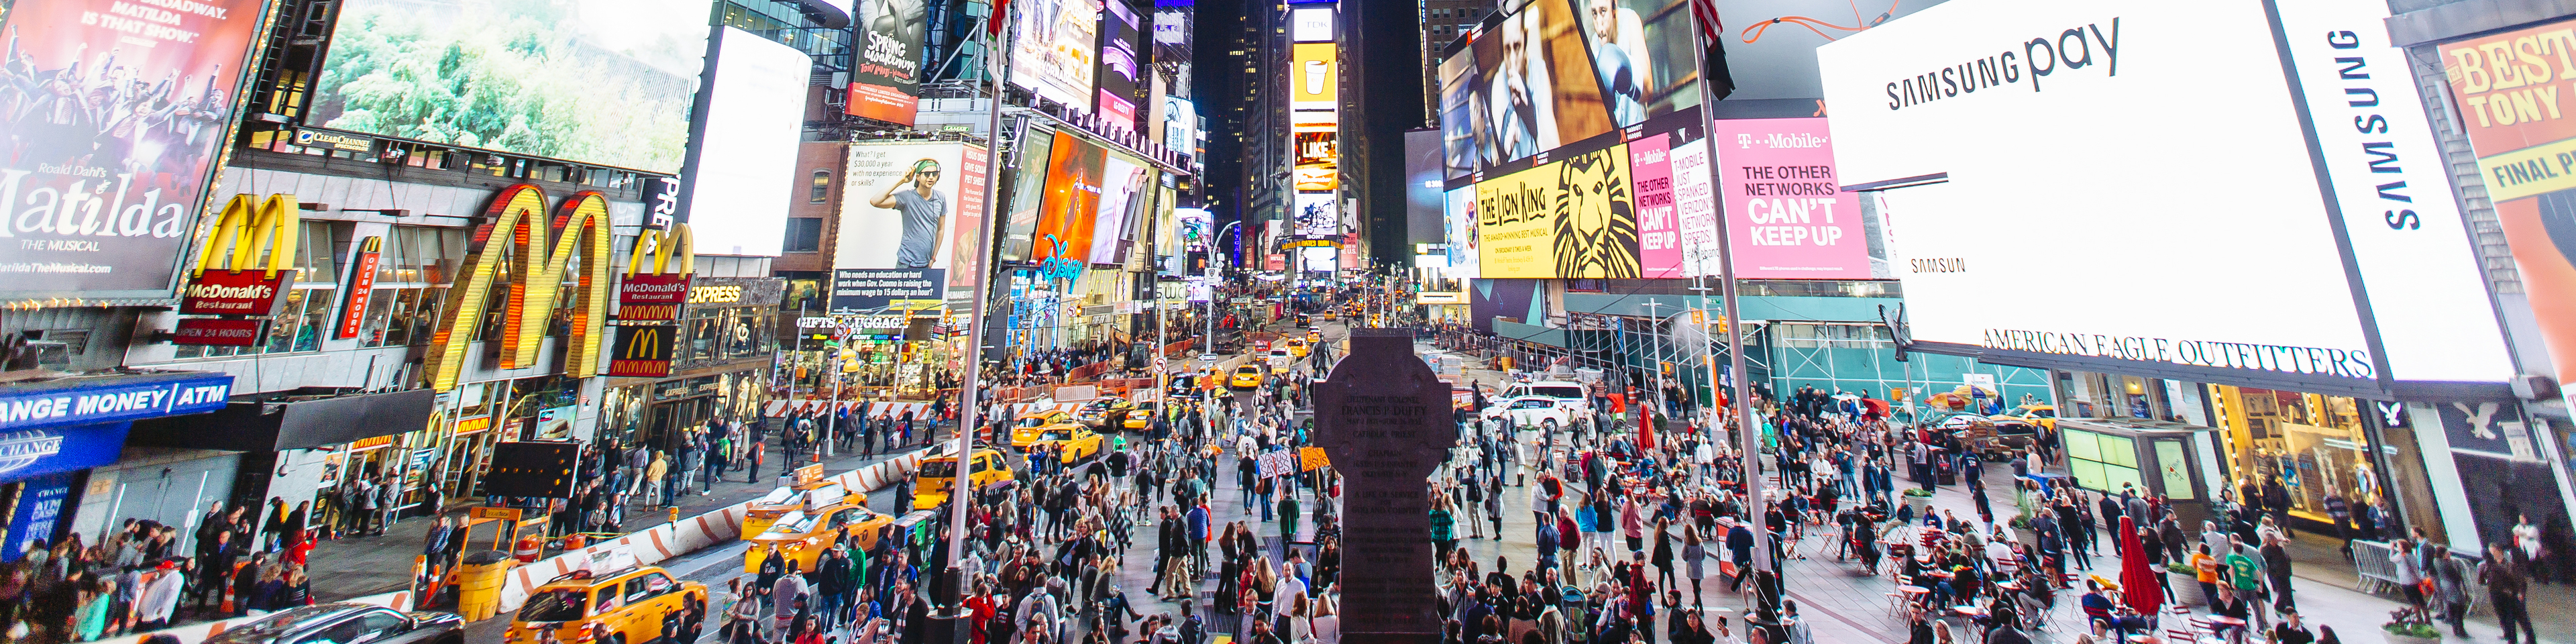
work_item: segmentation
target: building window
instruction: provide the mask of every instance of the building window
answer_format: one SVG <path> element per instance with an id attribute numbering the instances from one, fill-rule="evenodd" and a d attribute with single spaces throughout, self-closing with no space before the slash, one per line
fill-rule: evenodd
<path id="1" fill-rule="evenodd" d="M 426 343 L 433 334 L 459 259 L 464 256 L 464 229 L 454 228 L 395 226 L 385 245 L 375 289 L 369 296 L 369 306 L 360 337 L 362 347 L 407 346 Z"/>
<path id="2" fill-rule="evenodd" d="M 788 223 L 783 248 L 785 252 L 818 252 L 822 227 L 822 218 L 791 218 Z"/>
<path id="3" fill-rule="evenodd" d="M 808 199 L 810 203 L 826 203 L 827 201 L 832 180 L 830 170 L 818 169 L 812 173 Z"/>

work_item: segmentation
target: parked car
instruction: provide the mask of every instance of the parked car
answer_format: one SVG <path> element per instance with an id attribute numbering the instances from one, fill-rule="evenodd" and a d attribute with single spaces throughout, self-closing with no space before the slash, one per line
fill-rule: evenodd
<path id="1" fill-rule="evenodd" d="M 1577 411 L 1583 404 L 1545 396 L 1523 396 L 1503 400 L 1487 408 L 1481 416 L 1487 419 L 1508 419 L 1516 428 L 1527 430 L 1544 428 L 1552 431 L 1556 428 L 1571 426 L 1581 416 Z"/>
<path id="2" fill-rule="evenodd" d="M 203 641 L 209 644 L 355 644 L 464 644 L 464 620 L 456 614 L 432 611 L 402 612 L 378 606 L 352 603 L 331 603 L 298 607 L 270 614 L 251 622 L 231 627 Z"/>

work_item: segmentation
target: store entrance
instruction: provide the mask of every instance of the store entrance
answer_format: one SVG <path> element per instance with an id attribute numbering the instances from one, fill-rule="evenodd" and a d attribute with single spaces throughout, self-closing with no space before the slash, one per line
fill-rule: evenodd
<path id="1" fill-rule="evenodd" d="M 705 423 L 714 411 L 714 399 L 711 395 L 692 398 L 656 402 L 651 406 L 643 435 L 637 438 L 653 449 L 675 453 L 680 441 L 681 431 L 689 427 Z"/>

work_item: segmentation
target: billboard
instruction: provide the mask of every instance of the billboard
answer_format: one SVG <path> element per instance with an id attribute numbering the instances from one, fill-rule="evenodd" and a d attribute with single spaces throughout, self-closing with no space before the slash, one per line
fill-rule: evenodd
<path id="1" fill-rule="evenodd" d="M 1010 77 L 1013 83 L 1047 100 L 1088 111 L 1092 106 L 1098 62 L 1097 47 L 1102 11 L 1101 0 L 1055 0 L 1033 6 L 1016 7 L 1009 11 L 1012 27 L 1009 37 L 1012 46 Z"/>
<path id="2" fill-rule="evenodd" d="M 1294 147 L 1293 189 L 1301 191 L 1330 191 L 1338 188 L 1338 165 L 1337 132 L 1332 130 L 1292 132 L 1292 143 Z"/>
<path id="3" fill-rule="evenodd" d="M 1121 154 L 1111 153 L 1104 160 L 1097 208 L 1088 255 L 1090 261 L 1101 264 L 1123 263 L 1133 221 L 1138 222 L 1137 209 L 1151 204 L 1151 196 L 1143 192 L 1153 179 L 1153 171 L 1141 162 Z"/>
<path id="4" fill-rule="evenodd" d="M 1941 4 L 1946 0 L 1890 0 L 1879 6 L 1832 0 L 1716 0 L 1727 30 L 1721 43 L 1736 87 L 1728 99 L 1808 99 L 1826 96 L 1818 77 L 1818 47 Z M 1676 49 L 1683 70 L 1689 65 L 1688 51 Z M 1638 3 L 1682 5 L 1685 0 L 1652 0 Z M 1674 37 L 1688 43 L 1689 32 L 1674 31 Z M 1663 38 L 1650 25 L 1648 35 L 1651 40 Z M 1671 28 L 1689 29 L 1686 22 Z"/>
<path id="5" fill-rule="evenodd" d="M 1809 278 L 1868 279 L 1872 276 L 1858 200 L 1853 194 L 1841 191 L 1826 118 L 1718 120 L 1713 139 L 1719 142 L 1718 176 L 1738 278 Z M 1694 175 L 1705 182 L 1707 172 Z"/>
<path id="6" fill-rule="evenodd" d="M 850 72 L 846 114 L 912 126 L 915 121 L 922 72 L 920 59 L 926 25 L 924 0 L 864 0 L 860 9 L 856 66 Z"/>
<path id="7" fill-rule="evenodd" d="M 1481 276 L 1491 278 L 1642 278 L 1634 203 L 1629 175 L 1631 163 L 1625 144 L 1576 155 L 1475 184 Z"/>
<path id="8" fill-rule="evenodd" d="M 1299 7 L 1290 10 L 1290 35 L 1293 42 L 1331 42 L 1335 40 L 1335 10 L 1329 6 Z"/>
<path id="9" fill-rule="evenodd" d="M 2564 383 L 2576 377 L 2576 298 L 2569 295 L 2576 287 L 2576 242 L 2568 241 L 2569 222 L 2576 222 L 2576 181 L 2562 162 L 2576 146 L 2576 121 L 2555 108 L 2558 88 L 2550 83 L 2561 74 L 2576 79 L 2576 25 L 2561 21 L 2437 46 L 2462 127 L 2475 153 L 2485 189 L 2492 200 L 2546 346 L 2556 367 L 2551 373 Z"/>
<path id="10" fill-rule="evenodd" d="M 231 137 L 244 68 L 269 3 L 246 0 L 201 0 L 202 11 L 168 12 L 109 1 L 60 0 L 22 3 L 5 14 L 11 73 L 18 91 L 12 109 L 0 112 L 0 131 L 12 145 L 0 165 L 0 238 L 0 275 L 10 276 L 4 297 L 169 297 L 189 233 L 197 226 L 219 150 Z M 100 20 L 111 13 L 140 9 L 166 20 Z"/>
<path id="11" fill-rule="evenodd" d="M 1141 33 L 1140 19 L 1125 0 L 1109 0 L 1101 21 L 1097 77 L 1097 113 L 1115 127 L 1134 130 L 1137 122 L 1138 100 L 1143 85 L 1140 81 L 1139 68 L 1142 58 L 1139 54 L 1137 42 Z"/>
<path id="12" fill-rule="evenodd" d="M 1301 110 L 1331 110 L 1338 103 L 1338 88 L 1340 72 L 1336 46 L 1331 43 L 1297 43 L 1292 49 L 1291 108 Z"/>
<path id="13" fill-rule="evenodd" d="M 1103 183 L 1107 150 L 1063 132 L 1054 132 L 1052 137 L 1042 195 L 1039 203 L 1033 248 L 1028 260 L 1041 262 L 1057 258 L 1076 263 L 1089 261 Z"/>
<path id="14" fill-rule="evenodd" d="M 1012 154 L 1013 161 L 1007 165 L 1012 188 L 1004 218 L 1002 248 L 999 253 L 1001 261 L 1011 263 L 1030 261 L 1046 180 L 1047 161 L 1050 157 L 1053 139 L 1042 129 L 1023 127 Z"/>
<path id="15" fill-rule="evenodd" d="M 917 282 L 915 289 L 901 294 L 875 293 L 859 296 L 836 293 L 836 309 L 846 302 L 857 309 L 883 308 L 887 299 L 941 299 L 958 280 L 948 278 L 951 269 L 978 269 L 976 234 L 986 205 L 983 193 L 985 162 L 983 147 L 962 143 L 902 143 L 878 142 L 851 144 L 844 183 L 845 189 L 833 263 L 834 268 L 869 271 L 847 279 L 869 281 L 851 288 L 881 287 L 894 282 Z M 848 297 L 879 298 L 853 301 Z"/>
<path id="16" fill-rule="evenodd" d="M 2387 45 L 2384 5 L 2336 0 L 2126 0 L 2077 4 L 2036 0 L 1954 0 L 1818 49 L 1839 166 L 1835 181 L 1847 186 L 1946 174 L 1948 182 L 1885 190 L 1883 216 L 1902 237 L 1895 249 L 1915 341 L 1966 344 L 2021 365 L 2117 360 L 2211 375 L 2269 372 L 2281 379 L 2368 391 L 2397 380 L 2501 384 L 2514 371 L 2403 52 Z M 2132 278 L 2149 266 L 2162 284 L 2187 284 L 2195 302 L 2244 303 L 2296 315 L 2139 315 L 2115 306 L 1993 306 L 1997 293 L 2094 293 Z M 2221 181 L 2194 168 L 2224 158 Z M 2228 96 L 2229 110 L 2207 110 L 2207 96 Z M 1959 145 L 1958 132 L 1979 132 L 1976 145 Z M 2122 121 L 2154 123 L 2144 128 L 2101 128 Z"/>
<path id="17" fill-rule="evenodd" d="M 684 219 L 696 223 L 694 248 L 700 255 L 779 256 L 791 193 L 780 189 L 779 177 L 796 175 L 796 155 L 802 131 L 804 103 L 812 67 L 811 58 L 802 51 L 733 27 L 717 27 L 713 38 L 714 62 L 708 84 L 697 100 L 707 118 L 697 120 L 696 145 L 691 147 L 682 196 Z"/>
<path id="18" fill-rule="evenodd" d="M 1404 133 L 1406 214 L 1408 242 L 1416 244 L 1442 244 L 1445 236 L 1444 213 L 1444 186 L 1440 171 L 1439 133 L 1435 130 L 1412 130 Z"/>
<path id="19" fill-rule="evenodd" d="M 1295 196 L 1294 234 L 1301 236 L 1330 236 L 1337 233 L 1339 224 L 1335 192 L 1299 192 Z"/>
<path id="20" fill-rule="evenodd" d="M 1476 189 L 1473 185 L 1448 190 L 1444 195 L 1444 219 L 1448 252 L 1448 276 L 1459 278 L 1481 278 L 1480 253 L 1480 229 L 1475 198 Z"/>
<path id="21" fill-rule="evenodd" d="M 1158 0 L 1153 19 L 1152 34 L 1152 65 L 1168 97 L 1186 102 L 1192 99 L 1192 24 L 1194 8 L 1187 0 Z M 1167 144 L 1167 147 L 1182 151 L 1188 148 Z"/>
<path id="22" fill-rule="evenodd" d="M 710 0 L 348 0 L 342 6 L 307 122 L 316 126 L 669 174 L 680 170 L 688 140 L 692 96 L 698 85 L 709 32 L 704 21 L 669 17 L 711 15 Z"/>

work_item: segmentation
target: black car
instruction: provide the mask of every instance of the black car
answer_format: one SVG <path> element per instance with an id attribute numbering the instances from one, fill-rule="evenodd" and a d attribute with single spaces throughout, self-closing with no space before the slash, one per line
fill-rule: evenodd
<path id="1" fill-rule="evenodd" d="M 428 611 L 406 613 L 378 606 L 350 603 L 332 603 L 300 607 L 274 613 L 252 622 L 231 628 L 207 640 L 204 644 L 463 644 L 465 621 L 456 614 Z"/>

